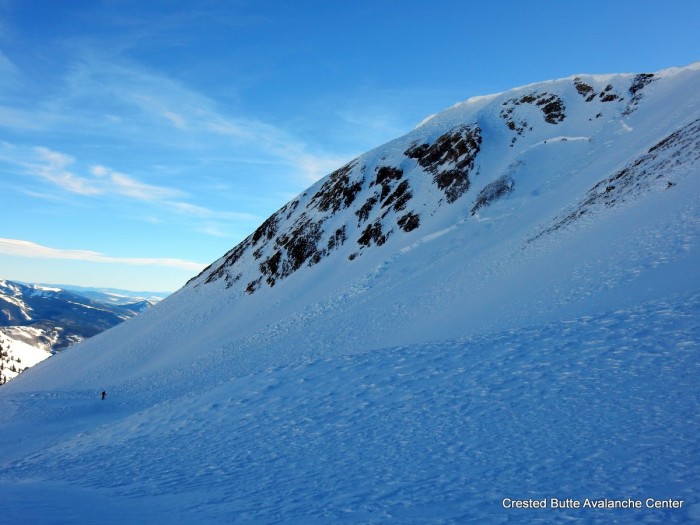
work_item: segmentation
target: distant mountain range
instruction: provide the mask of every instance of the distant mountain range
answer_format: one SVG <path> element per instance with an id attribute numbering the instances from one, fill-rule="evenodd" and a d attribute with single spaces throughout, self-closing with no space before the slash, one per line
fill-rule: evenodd
<path id="1" fill-rule="evenodd" d="M 0 280 L 0 368 L 0 384 L 4 382 L 30 366 L 63 349 L 101 332 L 133 317 L 151 306 L 167 295 L 148 292 L 135 292 L 113 289 L 88 288 L 64 285 L 40 285 L 4 280 Z"/>

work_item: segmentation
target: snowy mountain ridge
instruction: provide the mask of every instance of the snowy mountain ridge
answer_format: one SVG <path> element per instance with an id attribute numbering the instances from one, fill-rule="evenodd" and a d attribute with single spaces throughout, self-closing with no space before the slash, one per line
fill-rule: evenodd
<path id="1" fill-rule="evenodd" d="M 0 492 L 12 500 L 6 516 L 48 524 L 47 517 L 69 513 L 76 521 L 200 523 L 492 523 L 553 522 L 686 523 L 700 520 L 700 420 L 698 416 L 700 347 L 700 64 L 651 74 L 583 75 L 529 85 L 496 95 L 473 98 L 432 117 L 406 135 L 366 153 L 322 179 L 267 219 L 256 231 L 172 295 L 139 316 L 50 358 L 0 389 Z M 507 509 L 501 503 L 508 498 L 674 501 L 677 506 L 626 511 Z"/>
<path id="2" fill-rule="evenodd" d="M 465 203 L 473 216 L 516 190 L 524 181 L 515 181 L 527 167 L 528 158 L 549 142 L 549 148 L 568 147 L 573 155 L 561 155 L 569 171 L 586 148 L 588 156 L 598 148 L 603 137 L 633 131 L 627 122 L 654 81 L 671 76 L 672 69 L 659 74 L 589 76 L 580 75 L 555 82 L 526 86 L 507 93 L 465 102 L 431 118 L 406 136 L 358 158 L 336 171 L 271 216 L 248 238 L 204 271 L 193 282 L 194 286 L 223 279 L 227 286 L 253 293 L 262 285 L 272 286 L 304 266 L 313 266 L 336 251 L 352 261 L 373 246 L 381 246 L 395 235 L 400 238 L 420 236 L 422 223 L 435 222 L 434 216 L 443 217 L 443 225 L 463 220 Z M 644 150 L 638 151 L 638 161 L 662 145 L 675 151 L 690 147 L 691 157 L 684 165 L 695 164 L 698 120 L 689 123 L 683 131 L 669 128 Z M 618 189 L 610 182 L 623 176 L 615 173 L 605 185 L 607 203 L 615 200 L 617 194 L 628 190 Z M 646 173 L 648 179 L 667 168 L 664 164 Z M 637 194 L 648 183 L 636 180 Z M 460 199 L 460 206 L 448 206 Z M 535 237 L 553 229 L 547 227 Z M 507 142 L 513 152 L 503 148 Z"/>

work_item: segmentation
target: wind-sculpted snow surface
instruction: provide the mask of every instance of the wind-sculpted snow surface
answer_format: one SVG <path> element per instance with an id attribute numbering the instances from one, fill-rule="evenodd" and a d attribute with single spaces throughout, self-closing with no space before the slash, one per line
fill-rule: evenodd
<path id="1" fill-rule="evenodd" d="M 0 389 L 0 488 L 3 517 L 30 523 L 93 522 L 252 523 L 686 523 L 700 520 L 700 382 L 700 175 L 698 129 L 700 114 L 700 64 L 651 74 L 580 75 L 469 100 L 429 119 L 409 134 L 354 159 L 295 198 L 182 289 L 139 316 L 43 362 Z M 504 509 L 504 501 L 551 500 L 668 502 L 667 508 L 616 509 Z"/>
<path id="2" fill-rule="evenodd" d="M 0 470 L 3 515 L 8 523 L 54 523 L 52 516 L 99 517 L 99 522 L 216 523 L 570 523 L 686 523 L 700 518 L 700 440 L 698 362 L 700 347 L 700 295 L 694 294 L 587 317 L 473 337 L 312 360 L 232 378 L 201 391 L 175 396 L 166 384 L 155 400 L 137 391 L 116 391 L 104 403 L 92 392 L 38 393 L 15 397 L 11 404 L 21 416 L 2 433 L 4 449 L 13 430 L 30 417 L 52 428 L 65 420 L 59 442 L 42 426 L 33 440 L 47 440 L 42 449 L 4 464 Z M 518 499 L 683 500 L 681 509 L 578 510 L 503 509 L 504 498 Z M 44 496 L 34 506 L 10 504 L 27 498 L 27 486 Z M 17 453 L 27 447 L 19 442 L 11 447 Z M 102 513 L 106 500 L 110 513 Z"/>

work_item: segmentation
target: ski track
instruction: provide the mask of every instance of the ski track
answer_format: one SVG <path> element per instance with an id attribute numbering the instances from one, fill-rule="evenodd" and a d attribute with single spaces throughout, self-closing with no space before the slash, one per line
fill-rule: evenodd
<path id="1" fill-rule="evenodd" d="M 117 522 L 137 509 L 157 514 L 163 523 L 602 523 L 685 523 L 700 516 L 697 499 L 700 488 L 699 405 L 700 293 L 593 316 L 461 339 L 311 360 L 288 367 L 277 367 L 235 378 L 172 399 L 165 384 L 154 405 L 152 389 L 111 392 L 104 403 L 88 392 L 17 394 L 1 401 L 14 404 L 16 417 L 57 422 L 69 430 L 28 454 L 0 466 L 0 488 L 0 497 L 16 498 L 13 505 L 1 505 L 8 523 L 70 523 L 61 519 L 92 516 L 90 509 L 115 507 L 109 522 Z M 504 510 L 500 502 L 504 498 L 673 498 L 687 501 L 682 510 Z M 53 487 L 53 497 L 38 505 L 27 489 Z M 0 442 L 6 449 L 10 432 L 1 433 Z"/>

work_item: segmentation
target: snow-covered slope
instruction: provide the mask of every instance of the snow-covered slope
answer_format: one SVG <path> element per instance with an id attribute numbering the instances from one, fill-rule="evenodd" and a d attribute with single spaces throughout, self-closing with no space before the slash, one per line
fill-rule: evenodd
<path id="1" fill-rule="evenodd" d="M 21 340 L 12 338 L 0 330 L 0 385 L 4 384 L 9 380 L 14 378 L 26 369 L 48 358 L 52 354 L 39 348 L 30 345 Z"/>
<path id="2" fill-rule="evenodd" d="M 171 522 L 337 522 L 377 523 L 566 521 L 610 522 L 610 511 L 571 511 L 548 514 L 518 513 L 499 506 L 503 498 L 675 498 L 687 501 L 682 509 L 645 509 L 615 514 L 619 522 L 683 522 L 700 517 L 697 400 L 700 261 L 700 64 L 653 74 L 580 75 L 469 100 L 431 118 L 409 134 L 369 152 L 320 181 L 269 218 L 261 227 L 180 290 L 142 315 L 44 362 L 0 390 L 5 423 L 0 473 L 55 491 L 46 508 L 60 508 L 96 489 L 92 500 L 73 512 L 120 508 L 117 521 L 157 510 Z M 3 487 L 19 502 L 34 501 L 27 489 Z M 103 387 L 109 394 L 104 403 L 96 398 Z"/>

